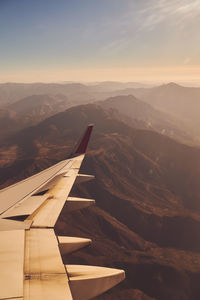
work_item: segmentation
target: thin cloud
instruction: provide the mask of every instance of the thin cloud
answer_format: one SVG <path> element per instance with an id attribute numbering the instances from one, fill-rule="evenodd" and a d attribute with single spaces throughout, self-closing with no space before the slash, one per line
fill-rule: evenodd
<path id="1" fill-rule="evenodd" d="M 140 9 L 136 9 L 135 6 L 129 7 L 129 10 L 118 19 L 110 20 L 102 25 L 105 32 L 109 31 L 114 33 L 118 32 L 118 35 L 114 34 L 110 36 L 116 36 L 102 47 L 102 51 L 107 50 L 107 51 L 115 49 L 119 51 L 128 45 L 130 41 L 136 40 L 142 32 L 147 32 L 155 30 L 159 28 L 159 24 L 166 23 L 168 27 L 174 27 L 176 31 L 181 30 L 188 26 L 190 22 L 194 22 L 195 20 L 199 20 L 200 16 L 200 0 L 193 0 L 191 4 L 191 0 L 150 0 L 146 0 L 143 4 Z M 122 43 L 124 43 L 124 47 L 122 47 Z"/>
<path id="2" fill-rule="evenodd" d="M 200 0 L 194 0 L 191 4 L 191 0 L 173 0 L 173 2 L 168 0 L 153 0 L 149 2 L 148 6 L 143 9 L 142 8 L 138 14 L 137 19 L 141 26 L 140 30 L 152 30 L 161 23 L 166 21 L 170 21 L 172 25 L 176 25 L 181 29 L 187 26 L 188 22 L 192 21 L 198 17 L 199 19 L 200 13 Z"/>
<path id="3" fill-rule="evenodd" d="M 186 57 L 184 61 L 184 65 L 186 65 L 190 63 L 192 59 L 191 57 Z"/>

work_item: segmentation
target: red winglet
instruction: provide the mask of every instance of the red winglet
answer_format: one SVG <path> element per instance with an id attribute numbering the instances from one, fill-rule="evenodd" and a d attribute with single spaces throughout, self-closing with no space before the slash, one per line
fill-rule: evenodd
<path id="1" fill-rule="evenodd" d="M 94 125 L 93 124 L 89 124 L 83 136 L 80 141 L 75 148 L 75 149 L 71 155 L 74 156 L 72 155 L 84 154 L 86 151 L 87 147 L 91 134 L 92 130 Z"/>

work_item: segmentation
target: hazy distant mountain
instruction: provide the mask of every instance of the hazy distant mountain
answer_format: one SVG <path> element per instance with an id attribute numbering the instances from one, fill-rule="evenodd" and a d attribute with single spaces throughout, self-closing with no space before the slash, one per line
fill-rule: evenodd
<path id="1" fill-rule="evenodd" d="M 57 225 L 57 233 L 89 237 L 93 238 L 93 245 L 89 248 L 78 252 L 64 259 L 69 263 L 97 264 L 120 267 L 125 269 L 127 278 L 124 283 L 97 299 L 148 300 L 156 299 L 161 300 L 174 299 L 197 300 L 200 296 L 199 286 L 200 272 L 200 242 L 199 238 L 200 224 L 200 187 L 199 183 L 200 173 L 200 150 L 183 145 L 163 135 L 147 130 L 140 130 L 134 129 L 119 121 L 112 112 L 107 111 L 96 105 L 91 104 L 71 108 L 47 119 L 32 128 L 28 128 L 15 135 L 0 147 L 0 173 L 1 183 L 7 184 L 36 172 L 61 159 L 65 158 L 72 148 L 74 143 L 80 135 L 80 131 L 89 123 L 94 122 L 95 126 L 88 153 L 81 171 L 90 174 L 97 176 L 94 182 L 79 186 L 73 189 L 72 194 L 95 198 L 97 202 L 97 206 L 84 211 L 67 215 L 64 209 Z"/>
<path id="2" fill-rule="evenodd" d="M 181 123 L 177 121 L 168 114 L 162 112 L 154 108 L 150 105 L 138 99 L 132 95 L 125 96 L 118 96 L 109 98 L 104 101 L 98 102 L 103 108 L 107 109 L 111 108 L 119 110 L 119 118 L 123 121 L 135 128 L 142 129 L 150 129 L 166 135 L 179 140 L 183 142 L 187 142 L 192 143 L 192 138 L 185 132 L 181 128 Z"/>
<path id="3" fill-rule="evenodd" d="M 34 95 L 41 95 L 43 94 L 52 96 L 53 95 L 63 95 L 67 97 L 69 101 L 73 101 L 74 104 L 78 104 L 92 101 L 93 99 L 93 95 L 90 91 L 89 87 L 82 84 L 76 83 L 59 84 L 53 83 L 32 83 L 28 84 L 20 83 L 8 83 L 4 84 L 0 84 L 0 106 L 4 106 L 15 102 L 23 98 L 28 97 Z"/>
<path id="4" fill-rule="evenodd" d="M 180 121 L 184 121 L 186 125 L 180 126 L 185 130 L 189 130 L 192 135 L 200 135 L 200 120 L 199 116 L 200 102 L 200 88 L 184 87 L 178 85 L 174 83 L 171 83 L 157 87 L 152 88 L 146 87 L 148 86 L 138 88 L 140 84 L 132 82 L 128 83 L 112 82 L 103 82 L 92 85 L 86 85 L 78 83 L 35 83 L 31 84 L 15 83 L 0 84 L 0 107 L 4 108 L 9 105 L 22 99 L 35 95 L 47 95 L 52 96 L 67 97 L 68 101 L 74 105 L 89 103 L 119 95 L 133 95 L 150 104 L 155 108 L 174 116 Z"/>
<path id="5" fill-rule="evenodd" d="M 175 116 L 185 121 L 185 125 L 193 132 L 200 136 L 200 88 L 196 87 L 185 87 L 178 85 L 174 83 L 171 83 L 149 90 L 149 93 L 143 96 L 143 100 L 147 102 L 152 104 L 153 106 L 166 112 L 170 112 Z"/>
<path id="6" fill-rule="evenodd" d="M 101 82 L 94 84 L 89 85 L 95 90 L 93 91 L 102 91 L 102 90 L 106 92 L 115 91 L 124 89 L 135 88 L 142 88 L 149 87 L 149 85 L 137 82 L 122 82 L 108 81 L 104 81 L 106 82 Z"/>
<path id="7" fill-rule="evenodd" d="M 19 130 L 29 126 L 35 125 L 46 118 L 59 112 L 64 110 L 74 105 L 68 101 L 68 100 L 65 96 L 61 95 L 52 96 L 46 95 L 33 95 L 22 99 L 9 105 L 5 108 L 0 110 L 0 138 L 3 138 Z"/>
<path id="8" fill-rule="evenodd" d="M 181 86 L 174 83 L 170 83 L 168 84 L 157 87 L 152 88 L 148 93 L 143 96 L 146 102 L 150 103 L 154 106 L 163 110 L 171 113 L 182 118 L 194 120 L 200 120 L 200 88 L 186 87 Z"/>
<path id="9" fill-rule="evenodd" d="M 167 84 L 156 87 L 150 88 L 126 89 L 115 92 L 115 95 L 124 95 L 131 94 L 146 102 L 150 104 L 156 108 L 164 112 L 169 113 L 177 118 L 177 119 L 185 121 L 185 127 L 192 132 L 200 134 L 200 87 L 184 87 L 172 82 L 172 83 Z"/>
<path id="10" fill-rule="evenodd" d="M 65 110 L 71 106 L 73 106 L 73 102 L 72 104 L 65 96 L 61 95 L 50 96 L 48 95 L 34 95 L 27 97 L 20 100 L 12 104 L 7 107 L 7 110 L 11 111 L 15 113 L 19 123 L 21 122 L 23 127 L 34 125 L 38 123 L 48 117 L 57 113 Z"/>
<path id="11" fill-rule="evenodd" d="M 81 104 L 91 102 L 108 97 L 113 91 L 121 89 L 129 88 L 144 87 L 145 85 L 139 83 L 129 82 L 131 83 L 109 82 L 105 82 L 88 85 L 77 83 L 72 83 L 68 82 L 66 83 L 10 83 L 0 84 L 0 107 L 5 106 L 13 103 L 24 98 L 29 97 L 33 95 L 46 95 L 53 96 L 62 95 L 68 98 L 68 100 L 74 104 Z"/>

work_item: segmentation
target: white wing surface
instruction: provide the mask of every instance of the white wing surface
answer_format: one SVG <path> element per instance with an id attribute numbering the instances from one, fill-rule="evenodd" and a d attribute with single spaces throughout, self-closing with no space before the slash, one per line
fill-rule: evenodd
<path id="1" fill-rule="evenodd" d="M 41 172 L 22 181 L 0 191 L 0 299 L 43 300 L 60 300 L 64 299 L 85 300 L 96 296 L 107 290 L 124 279 L 124 271 L 120 270 L 98 267 L 70 265 L 64 265 L 62 259 L 61 254 L 67 254 L 79 249 L 89 244 L 91 240 L 87 239 L 68 237 L 60 237 L 55 235 L 54 228 L 56 222 L 65 203 L 68 211 L 84 208 L 93 204 L 95 200 L 89 199 L 68 197 L 77 176 L 83 181 L 92 179 L 94 176 L 79 174 L 79 170 L 82 163 L 92 130 L 93 125 L 89 125 L 83 137 L 69 158 Z"/>

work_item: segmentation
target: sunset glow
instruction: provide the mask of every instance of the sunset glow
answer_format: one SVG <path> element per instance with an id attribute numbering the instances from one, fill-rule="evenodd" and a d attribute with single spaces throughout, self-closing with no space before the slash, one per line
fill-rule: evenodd
<path id="1" fill-rule="evenodd" d="M 106 80 L 129 81 L 186 81 L 196 83 L 200 82 L 200 37 L 199 33 L 200 23 L 200 1 L 176 0 L 172 1 L 162 0 L 127 0 L 123 1 L 119 0 L 100 1 L 96 0 L 74 1 L 31 0 L 5 1 L 0 1 L 0 42 L 1 46 L 0 59 L 1 70 L 0 75 L 0 82 L 15 81 L 25 82 L 42 81 L 46 82 L 59 81 L 102 81 Z"/>

